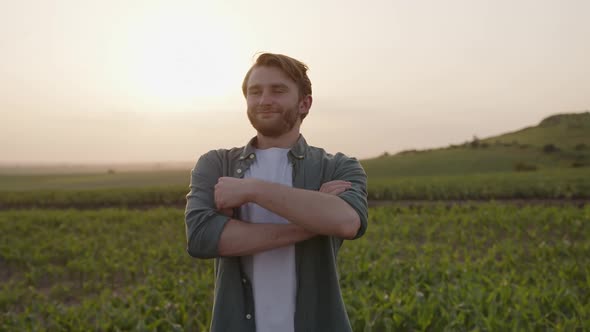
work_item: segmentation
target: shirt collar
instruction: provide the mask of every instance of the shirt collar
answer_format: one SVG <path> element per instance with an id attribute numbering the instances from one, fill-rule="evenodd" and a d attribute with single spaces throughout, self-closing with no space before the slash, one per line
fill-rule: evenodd
<path id="1" fill-rule="evenodd" d="M 294 158 L 299 159 L 304 159 L 306 150 L 308 146 L 306 141 L 301 133 L 298 139 L 296 142 L 291 148 L 289 152 Z M 248 158 L 255 153 L 257 137 L 255 135 L 248 143 L 244 148 L 239 158 L 241 160 Z"/>

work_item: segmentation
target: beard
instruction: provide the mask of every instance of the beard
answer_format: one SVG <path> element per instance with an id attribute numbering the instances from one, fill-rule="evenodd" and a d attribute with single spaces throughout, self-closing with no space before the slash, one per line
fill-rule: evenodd
<path id="1" fill-rule="evenodd" d="M 288 132 L 293 128 L 299 117 L 296 104 L 295 106 L 286 108 L 279 106 L 274 106 L 263 110 L 259 107 L 252 108 L 248 107 L 247 111 L 248 119 L 252 125 L 261 135 L 269 137 L 279 137 Z M 262 118 L 261 114 L 258 113 L 261 112 L 275 112 L 279 115 L 271 115 L 273 118 Z"/>

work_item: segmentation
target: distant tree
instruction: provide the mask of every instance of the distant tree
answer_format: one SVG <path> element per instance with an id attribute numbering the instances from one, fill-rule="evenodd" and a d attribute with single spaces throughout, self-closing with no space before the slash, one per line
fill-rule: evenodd
<path id="1" fill-rule="evenodd" d="M 473 138 L 474 139 L 470 142 L 470 146 L 473 148 L 478 148 L 480 145 L 480 141 L 478 137 L 474 135 Z"/>
<path id="2" fill-rule="evenodd" d="M 546 153 L 551 153 L 559 151 L 559 148 L 552 144 L 547 144 L 543 147 L 543 151 Z"/>
<path id="3" fill-rule="evenodd" d="M 113 169 L 108 169 L 107 174 L 115 174 L 115 170 Z"/>
<path id="4" fill-rule="evenodd" d="M 416 153 L 420 152 L 414 149 L 410 150 L 406 150 L 398 152 L 397 155 L 401 155 L 410 154 Z"/>
<path id="5" fill-rule="evenodd" d="M 382 153 L 379 157 L 380 158 L 385 158 L 390 156 L 390 154 L 386 151 Z"/>

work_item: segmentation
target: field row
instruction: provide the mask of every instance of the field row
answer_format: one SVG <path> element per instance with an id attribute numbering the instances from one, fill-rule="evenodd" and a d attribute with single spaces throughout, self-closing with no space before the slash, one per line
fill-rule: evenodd
<path id="1" fill-rule="evenodd" d="M 428 331 L 486 330 L 490 331 L 541 330 L 569 331 L 590 329 L 590 208 L 516 207 L 498 204 L 450 207 L 436 206 L 421 209 L 388 207 L 371 209 L 368 232 L 359 240 L 345 241 L 339 256 L 339 268 L 343 295 L 354 331 Z M 160 208 L 145 211 L 114 209 L 84 211 L 68 210 L 0 211 L 0 288 L 0 330 L 106 330 L 205 331 L 209 324 L 213 290 L 213 261 L 191 259 L 185 251 L 183 209 Z"/>
<path id="2" fill-rule="evenodd" d="M 528 173 L 494 173 L 459 176 L 431 176 L 388 178 L 369 178 L 368 200 L 480 200 L 503 199 L 590 199 L 590 168 L 564 171 L 551 171 Z M 166 206 L 182 207 L 185 203 L 185 196 L 188 192 L 188 176 L 184 185 L 163 186 L 164 179 L 153 179 L 154 187 L 144 187 L 130 178 L 127 183 L 123 177 L 119 185 L 127 184 L 129 186 L 100 188 L 89 185 L 85 187 L 78 183 L 74 189 L 70 188 L 66 182 L 62 184 L 64 189 L 26 190 L 0 191 L 0 209 L 19 208 L 58 208 L 143 207 Z M 17 180 L 12 179 L 11 186 L 16 186 Z"/>

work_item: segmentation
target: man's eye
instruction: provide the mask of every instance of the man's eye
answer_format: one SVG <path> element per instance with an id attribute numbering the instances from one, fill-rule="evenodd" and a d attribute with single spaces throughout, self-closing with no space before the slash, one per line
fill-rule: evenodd
<path id="1" fill-rule="evenodd" d="M 249 94 L 252 95 L 259 95 L 260 93 L 260 91 L 258 90 L 252 90 L 254 91 L 250 91 Z"/>

